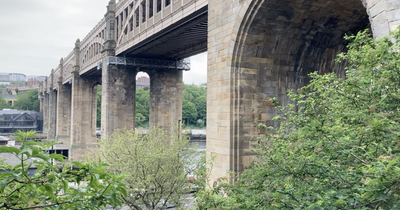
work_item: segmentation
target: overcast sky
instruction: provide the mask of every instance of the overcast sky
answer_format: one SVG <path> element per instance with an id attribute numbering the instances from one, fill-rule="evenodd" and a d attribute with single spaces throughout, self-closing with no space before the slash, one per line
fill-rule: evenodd
<path id="1" fill-rule="evenodd" d="M 101 19 L 105 15 L 107 5 L 109 0 L 0 0 L 1 4 L 0 9 L 0 59 L 1 67 L 0 72 L 7 73 L 22 73 L 26 75 L 39 75 L 48 76 L 53 68 L 57 67 L 61 58 L 66 56 L 72 51 L 75 42 L 78 38 L 82 40 Z M 184 82 L 187 84 L 200 84 L 206 82 L 207 60 L 205 52 L 191 58 L 192 71 L 184 72 Z"/>

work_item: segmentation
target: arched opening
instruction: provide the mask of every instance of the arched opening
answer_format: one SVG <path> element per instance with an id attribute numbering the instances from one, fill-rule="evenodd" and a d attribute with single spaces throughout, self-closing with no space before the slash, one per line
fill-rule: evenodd
<path id="1" fill-rule="evenodd" d="M 241 172 L 251 163 L 254 155 L 252 138 L 262 134 L 266 131 L 257 127 L 258 123 L 275 126 L 273 118 L 277 113 L 270 99 L 274 97 L 283 105 L 290 102 L 286 96 L 289 89 L 295 90 L 309 82 L 308 73 L 315 71 L 322 73 L 327 72 L 335 72 L 339 75 L 343 75 L 343 65 L 334 63 L 335 55 L 344 50 L 346 44 L 343 38 L 344 33 L 354 33 L 369 26 L 369 20 L 361 1 L 357 0 L 339 0 L 335 1 L 313 0 L 292 1 L 282 0 L 240 0 L 219 2 L 209 0 L 209 8 L 219 8 L 208 11 L 209 19 L 217 23 L 208 25 L 208 78 L 207 113 L 208 117 L 207 126 L 207 158 L 216 156 L 212 173 L 210 177 L 212 181 L 228 175 L 227 171 Z"/>
<path id="2" fill-rule="evenodd" d="M 231 148 L 234 153 L 230 162 L 230 169 L 241 172 L 250 161 L 252 145 L 251 138 L 265 131 L 256 127 L 259 122 L 270 126 L 277 126 L 272 119 L 278 113 L 269 100 L 275 97 L 282 106 L 290 103 L 286 92 L 291 89 L 295 91 L 309 82 L 308 74 L 316 71 L 320 73 L 334 72 L 339 76 L 344 76 L 344 66 L 335 62 L 336 55 L 346 49 L 343 37 L 346 33 L 354 33 L 369 26 L 369 20 L 361 1 L 357 0 L 341 0 L 335 1 L 313 0 L 306 0 L 296 3 L 296 2 L 280 0 L 276 1 L 267 1 L 259 0 L 253 2 L 243 19 L 233 52 L 232 73 L 234 92 L 233 109 L 236 116 L 231 118 L 231 124 L 234 128 L 230 141 Z"/>
<path id="3" fill-rule="evenodd" d="M 140 130 L 145 129 L 149 127 L 149 118 L 150 90 L 150 76 L 145 72 L 138 72 L 136 76 L 136 83 L 135 104 L 135 128 Z"/>

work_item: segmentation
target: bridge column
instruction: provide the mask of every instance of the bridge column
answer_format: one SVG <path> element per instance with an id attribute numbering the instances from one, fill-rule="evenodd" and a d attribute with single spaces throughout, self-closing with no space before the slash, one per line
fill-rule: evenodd
<path id="1" fill-rule="evenodd" d="M 48 126 L 47 139 L 51 141 L 54 141 L 56 136 L 56 132 L 57 112 L 57 91 L 53 89 L 53 81 L 54 71 L 53 69 L 50 77 L 49 94 L 48 116 Z"/>
<path id="2" fill-rule="evenodd" d="M 48 118 L 49 114 L 49 110 L 48 112 L 49 104 L 48 86 L 48 82 L 47 81 L 48 79 L 47 76 L 44 82 L 43 89 L 43 110 L 43 134 L 47 134 L 49 127 L 48 128 L 49 120 Z"/>
<path id="3" fill-rule="evenodd" d="M 381 38 L 388 35 L 390 30 L 391 31 L 395 29 L 400 25 L 400 1 L 396 0 L 363 0 L 364 6 L 366 7 L 369 17 L 373 34 L 375 38 Z"/>
<path id="4" fill-rule="evenodd" d="M 71 120 L 71 85 L 68 84 L 64 85 L 60 81 L 58 85 L 57 102 L 57 124 L 56 122 L 57 128 L 56 137 L 58 142 L 62 142 L 66 145 L 70 144 L 70 140 Z"/>
<path id="5" fill-rule="evenodd" d="M 103 59 L 102 80 L 102 84 L 101 125 L 101 131 L 103 136 L 110 136 L 115 130 L 124 128 L 131 129 L 135 129 L 135 105 L 136 71 L 127 69 L 125 66 L 105 65 L 105 59 Z"/>
<path id="6" fill-rule="evenodd" d="M 58 78 L 58 82 L 57 105 L 57 119 L 56 126 L 57 124 L 56 134 L 56 138 L 58 142 L 63 142 L 64 145 L 68 145 L 70 142 L 71 119 L 71 87 L 69 84 L 63 85 L 63 75 L 62 77 L 64 71 L 63 64 L 63 58 L 62 60 L 61 58 L 59 67 L 60 69 L 60 77 Z"/>
<path id="7" fill-rule="evenodd" d="M 69 158 L 72 161 L 78 160 L 82 160 L 82 156 L 86 154 L 87 149 L 97 147 L 97 138 L 95 134 L 95 127 L 92 121 L 96 118 L 92 115 L 96 113 L 96 112 L 92 110 L 96 109 L 97 101 L 93 95 L 95 94 L 94 88 L 99 82 L 99 78 L 91 77 L 84 77 L 80 76 L 78 72 L 74 71 L 72 74 L 72 91 L 71 100 L 72 98 L 71 106 L 71 136 Z"/>
<path id="8" fill-rule="evenodd" d="M 97 146 L 97 138 L 95 132 L 95 123 L 91 122 L 96 118 L 92 115 L 97 113 L 95 112 L 97 103 L 96 97 L 92 95 L 96 93 L 94 86 L 100 83 L 100 76 L 89 76 L 85 77 L 79 75 L 80 67 L 80 50 L 79 52 L 80 44 L 80 40 L 78 39 L 75 44 L 74 52 L 75 56 L 75 64 L 71 73 L 72 74 L 71 95 L 71 123 L 69 155 L 69 161 L 82 160 L 88 149 L 93 148 Z"/>
<path id="9" fill-rule="evenodd" d="M 150 73 L 150 109 L 149 124 L 151 128 L 158 125 L 167 130 L 173 131 L 174 127 L 178 125 L 179 122 L 182 118 L 182 92 L 183 88 L 182 75 L 182 71 L 178 70 L 165 70 L 157 70 Z"/>

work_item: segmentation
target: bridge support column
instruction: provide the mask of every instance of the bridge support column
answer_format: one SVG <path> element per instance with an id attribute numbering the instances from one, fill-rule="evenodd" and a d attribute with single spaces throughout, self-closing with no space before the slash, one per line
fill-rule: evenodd
<path id="1" fill-rule="evenodd" d="M 48 108 L 49 110 L 49 105 L 48 82 L 47 83 L 48 79 L 47 76 L 44 82 L 43 89 L 43 134 L 47 134 L 49 129 L 49 113 Z"/>
<path id="2" fill-rule="evenodd" d="M 62 142 L 66 145 L 70 144 L 71 140 L 70 134 L 71 128 L 71 85 L 64 85 L 60 81 L 58 85 L 57 102 L 57 122 L 56 137 L 58 142 Z"/>
<path id="3" fill-rule="evenodd" d="M 48 130 L 49 118 L 48 120 L 49 113 L 48 109 L 49 103 L 49 96 L 46 89 L 45 91 L 44 89 L 43 98 L 43 111 L 42 109 L 43 113 L 43 134 L 47 134 Z"/>
<path id="4" fill-rule="evenodd" d="M 51 89 L 54 89 L 51 87 L 49 91 L 48 98 L 49 98 L 48 113 L 48 126 L 47 139 L 50 141 L 54 141 L 56 136 L 56 132 L 57 112 L 57 91 Z"/>
<path id="5" fill-rule="evenodd" d="M 178 70 L 170 70 L 160 70 L 154 71 L 150 73 L 150 110 L 149 123 L 150 127 L 159 126 L 167 130 L 173 131 L 174 127 L 178 125 L 179 122 L 182 118 L 182 91 L 183 87 L 182 76 L 182 71 Z"/>
<path id="6" fill-rule="evenodd" d="M 48 126 L 47 139 L 50 141 L 54 141 L 56 136 L 56 124 L 57 118 L 56 120 L 57 112 L 57 91 L 52 88 L 54 88 L 53 84 L 54 78 L 54 70 L 52 70 L 51 73 L 50 78 L 50 82 L 48 86 L 49 95 L 48 116 Z"/>
<path id="7" fill-rule="evenodd" d="M 73 161 L 78 160 L 82 160 L 84 156 L 89 148 L 93 148 L 97 146 L 97 139 L 95 133 L 95 129 L 93 121 L 93 113 L 97 113 L 92 109 L 96 109 L 97 102 L 92 95 L 95 93 L 94 86 L 99 83 L 99 78 L 89 77 L 81 77 L 77 71 L 74 71 L 72 77 L 72 92 L 71 99 L 72 97 L 71 120 L 71 138 L 69 156 L 69 160 Z"/>
<path id="8" fill-rule="evenodd" d="M 388 35 L 390 31 L 395 30 L 400 24 L 400 1 L 394 0 L 363 0 L 363 3 L 367 10 L 369 17 L 373 34 L 375 38 L 381 38 Z"/>
<path id="9" fill-rule="evenodd" d="M 102 110 L 101 123 L 101 128 L 102 136 L 110 136 L 115 130 L 124 128 L 131 129 L 135 129 L 135 105 L 136 71 L 132 69 L 127 69 L 126 66 L 105 65 L 105 58 L 103 59 L 102 80 L 102 102 L 101 106 Z"/>

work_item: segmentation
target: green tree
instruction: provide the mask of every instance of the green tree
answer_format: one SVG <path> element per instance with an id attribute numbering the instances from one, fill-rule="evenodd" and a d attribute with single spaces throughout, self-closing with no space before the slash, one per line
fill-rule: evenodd
<path id="1" fill-rule="evenodd" d="M 137 117 L 134 118 L 139 120 L 139 121 L 135 123 L 139 126 L 143 126 L 149 122 L 149 112 L 150 94 L 150 90 L 148 89 L 142 89 L 138 88 L 137 90 L 136 88 L 136 93 L 135 98 L 136 102 L 135 113 Z"/>
<path id="2" fill-rule="evenodd" d="M 198 87 L 191 85 L 185 85 L 183 86 L 182 109 L 182 118 L 185 119 L 188 124 L 191 124 L 196 125 L 198 119 L 205 120 L 206 120 L 206 109 L 207 105 L 206 94 L 206 88 L 202 87 Z"/>
<path id="3" fill-rule="evenodd" d="M 196 150 L 190 146 L 187 136 L 183 135 L 178 132 L 171 134 L 158 127 L 149 130 L 146 135 L 141 135 L 131 130 L 124 130 L 115 132 L 108 138 L 104 138 L 99 142 L 100 147 L 97 153 L 101 159 L 110 164 L 109 171 L 117 173 L 126 173 L 127 175 L 121 182 L 128 187 L 128 196 L 123 196 L 124 203 L 128 205 L 133 209 L 141 209 L 145 207 L 148 209 L 165 208 L 168 202 L 178 206 L 182 204 L 182 195 L 187 192 L 188 181 L 187 174 L 193 171 L 196 167 Z"/>
<path id="4" fill-rule="evenodd" d="M 197 113 L 197 119 L 203 120 L 203 122 L 206 118 L 207 106 L 207 100 L 206 95 L 202 95 L 195 99 L 194 98 L 194 103 L 196 107 Z"/>
<path id="5" fill-rule="evenodd" d="M 378 40 L 374 40 L 367 31 L 345 38 L 353 41 L 348 47 L 348 52 L 340 55 L 340 61 L 348 61 L 346 80 L 338 78 L 333 74 L 320 75 L 311 74 L 312 80 L 309 85 L 288 94 L 294 103 L 284 107 L 277 107 L 282 114 L 276 117 L 280 124 L 278 128 L 267 127 L 260 125 L 270 131 L 266 138 L 258 140 L 259 146 L 257 152 L 259 161 L 252 164 L 249 170 L 243 173 L 235 185 L 223 184 L 213 191 L 218 193 L 204 192 L 199 196 L 198 203 L 202 210 L 218 204 L 224 208 L 251 209 L 400 209 L 400 143 L 399 139 L 400 121 L 400 31 L 396 30 L 392 37 Z M 218 195 L 219 191 L 225 193 L 225 197 Z"/>
<path id="6" fill-rule="evenodd" d="M 38 92 L 37 90 L 29 90 L 29 91 L 25 93 L 21 93 L 17 95 L 17 99 L 14 104 L 14 107 L 18 109 L 24 110 L 28 110 L 39 111 Z"/>
<path id="7" fill-rule="evenodd" d="M 197 122 L 197 115 L 198 115 L 196 107 L 192 102 L 184 100 L 182 104 L 182 118 L 187 120 L 188 124 L 196 124 Z"/>
<path id="8" fill-rule="evenodd" d="M 2 173 L 0 173 L 1 182 L 0 187 L 0 209 L 53 209 L 57 206 L 57 209 L 100 209 L 105 207 L 106 205 L 117 206 L 121 205 L 119 198 L 121 194 L 126 195 L 126 191 L 123 185 L 118 183 L 122 177 L 121 175 L 117 176 L 104 171 L 105 163 L 92 164 L 88 163 L 73 162 L 62 167 L 52 164 L 52 159 L 56 159 L 63 162 L 63 156 L 59 154 L 48 154 L 47 151 L 51 145 L 45 145 L 39 142 L 25 141 L 25 139 L 35 136 L 33 131 L 24 132 L 16 131 L 17 136 L 16 140 L 21 142 L 21 147 L 16 147 L 0 146 L 0 153 L 7 153 L 20 161 L 16 166 L 9 165 L 2 160 L 0 166 Z M 29 169 L 32 167 L 36 168 L 34 175 L 29 175 Z M 69 184 L 76 184 L 79 188 L 70 187 Z"/>

